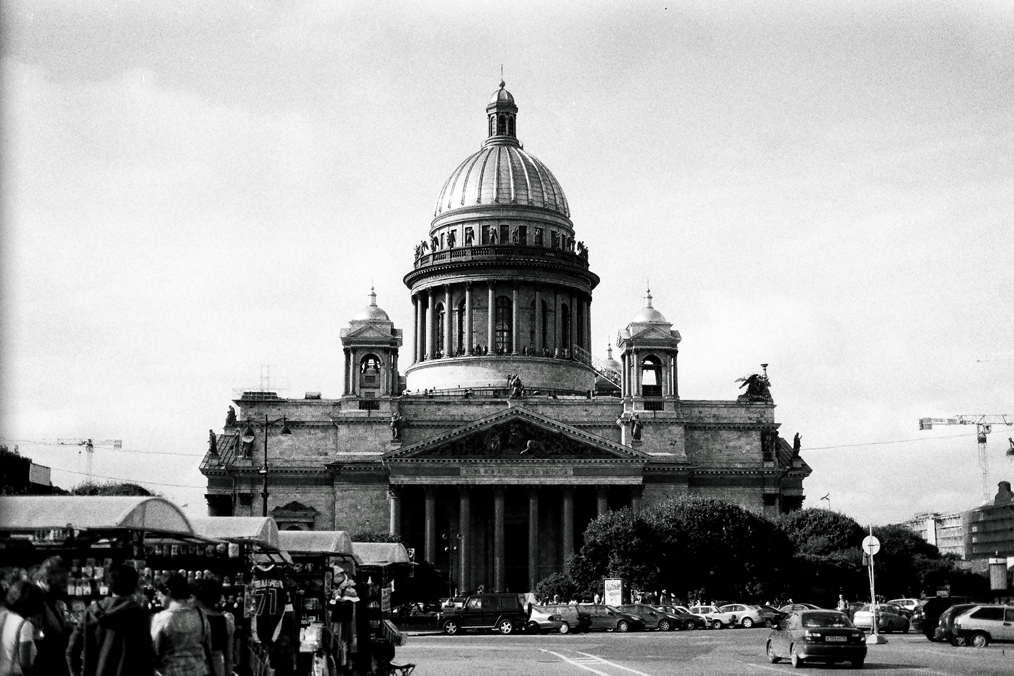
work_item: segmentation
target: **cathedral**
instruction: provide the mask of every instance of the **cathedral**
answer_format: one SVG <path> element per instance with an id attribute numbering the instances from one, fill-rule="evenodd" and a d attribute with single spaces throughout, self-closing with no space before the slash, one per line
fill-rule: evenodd
<path id="1" fill-rule="evenodd" d="M 334 397 L 283 398 L 270 391 L 249 391 L 233 402 L 223 432 L 212 432 L 202 465 L 210 515 L 271 515 L 282 529 L 385 531 L 398 534 L 419 560 L 429 561 L 460 590 L 528 591 L 547 575 L 565 570 L 567 559 L 579 549 L 586 524 L 608 510 L 627 508 L 637 511 L 677 494 L 720 498 L 769 517 L 802 507 L 803 481 L 811 470 L 799 455 L 799 445 L 780 438 L 766 370 L 745 380 L 737 400 L 707 401 L 682 399 L 679 390 L 679 333 L 646 294 L 643 306 L 619 332 L 605 360 L 592 355 L 592 294 L 601 279 L 591 270 L 589 249 L 577 239 L 566 196 L 553 173 L 518 142 L 517 103 L 502 81 L 486 106 L 487 137 L 480 150 L 463 160 L 440 188 L 433 219 L 404 278 L 415 313 L 409 344 L 370 291 L 368 303 L 341 332 L 344 360 L 343 392 Z"/>

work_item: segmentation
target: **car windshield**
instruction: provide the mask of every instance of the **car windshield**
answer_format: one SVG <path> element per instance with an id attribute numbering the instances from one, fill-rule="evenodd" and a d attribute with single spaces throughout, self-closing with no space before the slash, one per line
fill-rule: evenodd
<path id="1" fill-rule="evenodd" d="M 802 624 L 804 628 L 849 628 L 854 626 L 845 615 L 835 612 L 830 612 L 818 613 L 805 613 L 802 618 Z"/>

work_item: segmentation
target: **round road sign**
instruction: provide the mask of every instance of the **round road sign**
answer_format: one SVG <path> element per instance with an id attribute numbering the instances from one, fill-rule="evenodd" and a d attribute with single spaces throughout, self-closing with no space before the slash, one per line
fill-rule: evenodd
<path id="1" fill-rule="evenodd" d="M 874 536 L 870 535 L 865 537 L 862 542 L 862 549 L 870 556 L 876 555 L 880 549 L 880 544 L 878 539 Z"/>

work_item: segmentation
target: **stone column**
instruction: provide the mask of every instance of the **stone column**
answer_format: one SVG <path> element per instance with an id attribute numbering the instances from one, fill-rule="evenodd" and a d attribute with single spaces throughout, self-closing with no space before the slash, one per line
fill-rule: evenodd
<path id="1" fill-rule="evenodd" d="M 426 561 L 433 564 L 436 558 L 436 502 L 435 487 L 429 486 L 424 489 L 425 498 L 424 501 L 425 522 L 424 539 L 424 556 Z"/>
<path id="2" fill-rule="evenodd" d="M 503 592 L 506 586 L 505 577 L 505 547 L 504 536 L 505 492 L 502 486 L 493 487 L 494 508 L 494 591 Z"/>
<path id="3" fill-rule="evenodd" d="M 473 352 L 474 344 L 472 317 L 472 283 L 468 281 L 465 285 L 465 313 L 464 317 L 465 327 L 465 354 L 470 356 Z"/>
<path id="4" fill-rule="evenodd" d="M 605 487 L 598 487 L 596 492 L 597 502 L 597 517 L 603 516 L 608 510 L 608 489 Z"/>
<path id="5" fill-rule="evenodd" d="M 564 486 L 562 490 L 561 526 L 563 539 L 562 546 L 562 564 L 566 565 L 567 560 L 574 555 L 574 486 Z"/>
<path id="6" fill-rule="evenodd" d="M 425 353 L 428 359 L 434 358 L 435 347 L 434 344 L 434 331 L 433 320 L 435 304 L 435 296 L 432 290 L 427 291 L 428 297 L 427 312 L 425 326 L 426 337 L 425 344 Z"/>
<path id="7" fill-rule="evenodd" d="M 565 347 L 570 355 L 573 356 L 574 348 L 574 344 L 579 343 L 578 338 L 579 333 L 578 328 L 579 314 L 577 307 L 576 296 L 572 293 L 569 298 L 570 310 L 570 341 Z"/>
<path id="8" fill-rule="evenodd" d="M 520 352 L 519 345 L 520 338 L 519 334 L 520 316 L 520 310 L 518 301 L 519 295 L 519 290 L 516 284 L 512 288 L 512 338 L 510 347 L 512 354 L 517 354 Z"/>
<path id="9" fill-rule="evenodd" d="M 345 361 L 345 371 L 344 394 L 347 395 L 351 394 L 350 389 L 351 369 L 351 359 L 349 349 L 344 349 Z"/>
<path id="10" fill-rule="evenodd" d="M 584 302 L 584 321 L 585 329 L 584 334 L 585 344 L 585 348 L 590 354 L 592 351 L 591 328 L 590 305 L 591 307 L 591 297 L 590 294 Z"/>
<path id="11" fill-rule="evenodd" d="M 425 326 L 426 318 L 426 307 L 421 293 L 418 295 L 418 322 L 416 328 L 416 340 L 417 362 L 423 362 L 426 350 Z"/>
<path id="12" fill-rule="evenodd" d="M 536 284 L 535 291 L 535 346 L 536 354 L 541 356 L 544 348 L 543 336 L 544 330 L 544 319 L 542 309 L 542 294 L 541 287 Z"/>
<path id="13" fill-rule="evenodd" d="M 529 512 L 528 537 L 528 569 L 529 589 L 534 590 L 540 578 L 538 569 L 539 557 L 539 487 L 530 487 L 528 490 Z"/>
<path id="14" fill-rule="evenodd" d="M 487 347 L 489 353 L 494 354 L 496 349 L 495 334 L 495 282 L 488 282 L 488 318 Z"/>
<path id="15" fill-rule="evenodd" d="M 453 311 L 451 287 L 447 284 L 444 285 L 445 301 L 444 343 L 443 348 L 444 356 L 449 357 L 453 356 L 452 349 L 453 343 L 452 339 L 453 321 Z"/>
<path id="16" fill-rule="evenodd" d="M 400 534 L 401 520 L 401 488 L 393 485 L 388 487 L 390 512 L 389 532 L 392 536 Z"/>
<path id="17" fill-rule="evenodd" d="M 674 355 L 673 354 L 671 363 L 672 365 L 671 371 L 672 381 L 672 396 L 675 398 L 679 398 L 678 381 L 678 353 Z"/>
<path id="18" fill-rule="evenodd" d="M 633 369 L 634 383 L 633 396 L 641 396 L 642 390 L 642 375 L 641 360 L 639 356 L 639 351 L 635 349 L 632 353 L 633 361 Z"/>
<path id="19" fill-rule="evenodd" d="M 631 487 L 631 508 L 632 512 L 635 516 L 640 513 L 642 493 L 642 486 Z"/>
<path id="20" fill-rule="evenodd" d="M 419 338 L 420 333 L 419 329 L 420 323 L 420 306 L 418 294 L 412 294 L 412 298 L 414 318 L 413 329 L 414 330 L 413 337 L 414 348 L 413 363 L 418 363 L 420 354 L 418 337 Z"/>
<path id="21" fill-rule="evenodd" d="M 558 290 L 554 289 L 554 338 L 552 348 L 554 352 L 558 349 L 562 348 L 562 321 L 561 300 L 561 296 Z"/>
<path id="22" fill-rule="evenodd" d="M 459 490 L 459 520 L 460 548 L 458 586 L 459 590 L 470 590 L 470 561 L 469 550 L 471 546 L 470 527 L 470 495 L 468 487 L 462 486 Z"/>

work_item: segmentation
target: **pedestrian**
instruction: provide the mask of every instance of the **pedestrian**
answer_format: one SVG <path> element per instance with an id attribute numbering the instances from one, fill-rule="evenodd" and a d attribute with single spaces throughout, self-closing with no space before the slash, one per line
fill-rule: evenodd
<path id="1" fill-rule="evenodd" d="M 599 605 L 601 601 L 601 597 L 599 593 L 597 591 L 594 595 L 594 597 L 593 601 L 595 605 Z"/>
<path id="2" fill-rule="evenodd" d="M 139 576 L 135 568 L 121 563 L 110 568 L 109 575 L 111 596 L 89 606 L 84 613 L 81 624 L 76 627 L 71 635 L 67 652 L 67 661 L 72 676 L 151 676 L 155 673 L 148 612 L 133 598 L 138 586 Z"/>
<path id="3" fill-rule="evenodd" d="M 214 676 L 232 676 L 234 660 L 233 648 L 235 629 L 235 619 L 232 613 L 219 611 L 217 607 L 222 597 L 222 584 L 220 579 L 214 576 L 209 576 L 195 582 L 192 590 L 195 608 L 204 613 L 208 621 L 210 629 L 211 654 Z"/>
<path id="4" fill-rule="evenodd" d="M 840 594 L 837 604 L 836 609 L 841 612 L 847 612 L 849 607 L 847 603 L 842 594 Z"/>
<path id="5" fill-rule="evenodd" d="M 36 647 L 38 654 L 33 669 L 34 673 L 49 676 L 69 676 L 69 670 L 66 658 L 66 653 L 71 631 L 71 627 L 67 619 L 67 608 L 65 600 L 68 576 L 66 564 L 60 556 L 55 556 L 45 559 L 33 577 L 36 585 L 43 591 L 43 610 L 31 620 L 36 629 Z"/>
<path id="6" fill-rule="evenodd" d="M 37 655 L 37 648 L 35 642 L 36 627 L 29 618 L 41 615 L 44 611 L 44 594 L 38 586 L 27 580 L 19 580 L 10 587 L 4 600 L 6 604 L 0 604 L 0 676 L 14 676 L 31 674 Z"/>
<path id="7" fill-rule="evenodd" d="M 206 617 L 193 606 L 186 577 L 178 573 L 172 573 L 156 585 L 157 594 L 165 609 L 153 617 L 150 630 L 156 671 L 163 676 L 208 676 L 213 673 L 210 642 L 210 628 Z"/>

